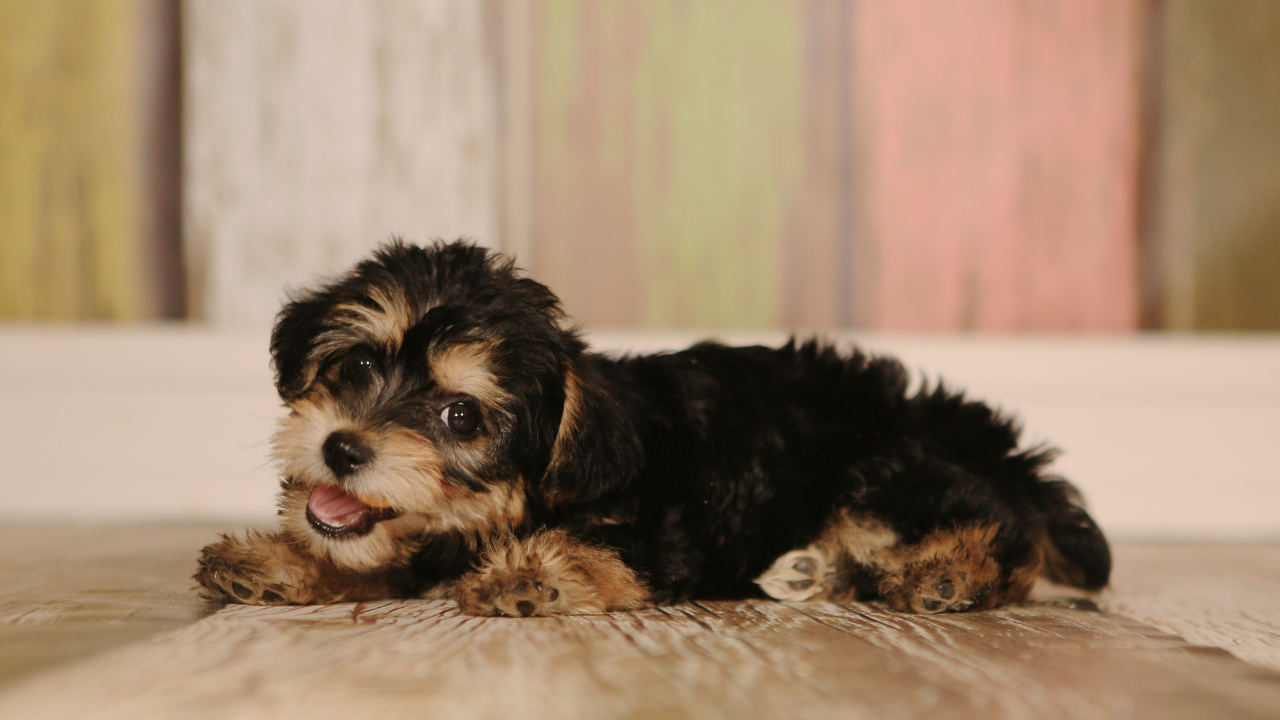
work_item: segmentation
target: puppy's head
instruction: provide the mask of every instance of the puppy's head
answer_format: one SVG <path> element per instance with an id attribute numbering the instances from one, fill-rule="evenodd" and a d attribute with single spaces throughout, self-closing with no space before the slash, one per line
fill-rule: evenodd
<path id="1" fill-rule="evenodd" d="M 559 301 L 546 287 L 520 275 L 506 258 L 464 242 L 422 248 L 396 243 L 385 246 L 341 279 L 299 295 L 282 310 L 271 338 L 277 388 L 289 411 L 273 441 L 274 456 L 282 472 L 281 514 L 287 532 L 316 555 L 348 568 L 369 569 L 405 560 L 425 534 L 452 531 L 481 535 L 518 524 L 524 519 L 527 484 L 544 479 L 563 420 L 568 369 L 585 348 L 574 332 L 563 328 Z"/>

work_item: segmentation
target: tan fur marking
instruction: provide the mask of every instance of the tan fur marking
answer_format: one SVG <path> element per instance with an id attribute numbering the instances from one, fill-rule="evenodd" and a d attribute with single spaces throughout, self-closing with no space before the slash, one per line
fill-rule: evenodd
<path id="1" fill-rule="evenodd" d="M 496 378 L 488 369 L 489 357 L 494 345 L 489 342 L 463 345 L 453 345 L 433 355 L 430 359 L 432 375 L 440 386 L 450 391 L 471 396 L 490 406 L 500 406 L 508 395 L 501 387 Z"/>
<path id="2" fill-rule="evenodd" d="M 409 301 L 403 290 L 396 288 L 386 289 L 378 287 L 371 287 L 368 294 L 370 300 L 379 307 L 371 308 L 359 302 L 350 302 L 337 305 L 333 311 L 335 317 L 342 318 L 349 329 L 365 336 L 371 341 L 393 350 L 399 347 L 404 335 L 417 319 Z"/>
<path id="3" fill-rule="evenodd" d="M 562 413 L 547 472 L 549 475 L 559 468 L 565 459 L 568 441 L 576 431 L 580 412 L 581 398 L 580 381 L 575 371 L 571 368 L 565 373 L 564 390 L 565 397 Z"/>
<path id="4" fill-rule="evenodd" d="M 508 535 L 498 539 L 486 549 L 480 568 L 459 580 L 453 592 L 462 612 L 480 615 L 530 616 L 534 615 L 591 614 L 642 607 L 648 602 L 649 590 L 614 551 L 585 544 L 572 538 L 562 530 L 551 530 L 523 539 Z"/>
<path id="5" fill-rule="evenodd" d="M 419 318 L 404 291 L 398 288 L 387 289 L 374 287 L 369 290 L 369 297 L 378 307 L 373 309 L 359 302 L 349 302 L 338 305 L 332 310 L 331 318 L 340 322 L 339 326 L 328 329 L 317 336 L 303 371 L 305 381 L 303 386 L 308 386 L 314 381 L 319 370 L 320 359 L 332 354 L 363 343 L 368 343 L 386 348 L 392 352 L 399 347 L 404 334 Z"/>

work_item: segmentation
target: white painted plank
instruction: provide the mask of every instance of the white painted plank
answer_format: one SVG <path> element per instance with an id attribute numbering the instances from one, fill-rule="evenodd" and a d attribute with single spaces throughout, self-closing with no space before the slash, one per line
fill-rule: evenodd
<path id="1" fill-rule="evenodd" d="M 195 314 L 221 326 L 259 328 L 269 325 L 287 286 L 344 270 L 376 244 L 397 233 L 419 241 L 468 235 L 490 243 L 496 240 L 498 183 L 497 70 L 486 37 L 483 3 L 442 0 L 390 0 L 374 3 L 302 0 L 188 1 L 184 3 L 185 129 L 184 143 L 185 239 Z"/>

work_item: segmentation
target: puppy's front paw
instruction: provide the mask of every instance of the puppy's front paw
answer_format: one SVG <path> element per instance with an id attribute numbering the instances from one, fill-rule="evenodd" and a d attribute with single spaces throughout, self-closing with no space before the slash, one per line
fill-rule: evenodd
<path id="1" fill-rule="evenodd" d="M 487 548 L 481 567 L 457 581 L 453 593 L 461 610 L 471 614 L 521 617 L 562 614 L 590 614 L 638 608 L 648 601 L 648 590 L 612 550 L 583 544 L 562 531 L 553 530 L 525 538 L 508 537 Z"/>
<path id="2" fill-rule="evenodd" d="M 555 585 L 553 579 L 533 570 L 517 570 L 509 573 L 480 573 L 464 578 L 460 584 L 457 597 L 460 610 L 470 614 L 515 617 L 544 616 L 571 612 L 567 603 L 568 596 Z"/>
<path id="3" fill-rule="evenodd" d="M 281 572 L 280 563 L 273 560 L 271 553 L 263 551 L 259 546 L 266 542 L 265 536 L 251 534 L 246 542 L 225 534 L 221 540 L 202 549 L 194 579 L 204 588 L 202 594 L 210 600 L 259 605 L 303 604 L 311 600 L 300 596 L 290 585 L 293 573 Z"/>

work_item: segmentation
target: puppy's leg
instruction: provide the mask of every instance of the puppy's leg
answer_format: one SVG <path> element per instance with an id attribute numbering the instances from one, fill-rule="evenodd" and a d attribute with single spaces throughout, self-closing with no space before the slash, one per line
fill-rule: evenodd
<path id="1" fill-rule="evenodd" d="M 385 572 L 363 573 L 341 570 L 327 563 L 323 563 L 302 552 L 281 534 L 250 531 L 244 539 L 224 535 L 222 540 L 203 548 L 195 578 L 205 590 L 204 595 L 210 599 L 258 605 L 312 604 L 389 598 L 394 595 L 391 575 Z"/>
<path id="2" fill-rule="evenodd" d="M 1041 566 L 1041 555 L 1032 547 L 1022 562 L 1010 565 L 1000 559 L 1011 555 L 1000 546 L 1011 540 L 1001 537 L 1001 528 L 995 524 L 973 524 L 933 532 L 917 544 L 899 547 L 881 557 L 879 592 L 893 609 L 906 612 L 925 613 L 989 609 L 1000 605 L 1021 602 L 1028 597 Z"/>
<path id="3" fill-rule="evenodd" d="M 902 612 L 935 613 L 985 609 L 1026 600 L 1042 565 L 1039 551 L 1029 546 L 1020 552 L 1008 552 L 1008 544 L 1022 541 L 1002 535 L 998 523 L 972 523 L 935 531 L 913 544 L 903 543 L 887 524 L 867 515 L 839 512 L 818 540 L 805 548 L 784 554 L 756 582 L 773 598 L 784 601 L 855 600 L 882 598 L 893 608 Z M 1007 558 L 1024 558 L 1018 562 L 1008 562 Z"/>
<path id="4" fill-rule="evenodd" d="M 551 530 L 524 539 L 508 536 L 494 542 L 487 550 L 478 569 L 460 579 L 453 590 L 462 612 L 480 615 L 522 616 L 567 614 L 588 614 L 639 608 L 646 604 L 650 593 L 630 567 L 623 563 L 614 551 L 582 543 L 560 530 Z"/>

